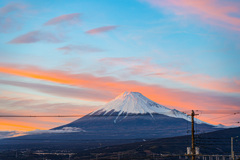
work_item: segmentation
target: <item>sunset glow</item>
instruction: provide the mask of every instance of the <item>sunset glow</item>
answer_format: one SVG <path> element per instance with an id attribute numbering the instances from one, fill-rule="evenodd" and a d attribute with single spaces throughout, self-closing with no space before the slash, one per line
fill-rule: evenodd
<path id="1" fill-rule="evenodd" d="M 162 105 L 182 111 L 191 110 L 228 110 L 230 115 L 236 111 L 240 110 L 240 47 L 239 43 L 240 29 L 240 3 L 232 0 L 226 1 L 218 1 L 214 0 L 204 1 L 176 0 L 162 1 L 152 0 L 114 1 L 102 1 L 92 0 L 74 1 L 54 0 L 50 2 L 44 1 L 33 1 L 29 0 L 19 1 L 1 0 L 0 6 L 0 115 L 71 115 L 75 114 L 84 115 L 93 111 L 125 91 L 132 91 L 139 92 L 150 99 Z M 0 117 L 0 131 L 29 131 L 39 129 L 49 129 L 72 121 L 77 118 L 8 118 Z M 239 120 L 238 116 L 234 115 L 218 119 L 219 114 L 203 114 L 197 118 L 215 124 L 235 125 Z"/>

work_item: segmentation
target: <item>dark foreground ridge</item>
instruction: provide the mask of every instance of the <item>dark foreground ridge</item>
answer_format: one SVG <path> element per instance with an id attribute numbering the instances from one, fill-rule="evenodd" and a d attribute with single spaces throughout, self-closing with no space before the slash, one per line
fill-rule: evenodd
<path id="1" fill-rule="evenodd" d="M 79 153 L 74 156 L 80 159 L 94 158 L 97 154 L 98 159 L 111 159 L 111 157 L 116 157 L 120 155 L 122 159 L 154 159 L 158 157 L 160 159 L 179 159 L 179 155 L 183 156 L 186 152 L 186 148 L 191 145 L 191 135 L 188 136 L 183 136 L 166 138 L 150 140 L 151 141 L 140 142 L 121 145 L 112 146 L 91 150 L 86 151 Z M 196 135 L 196 144 L 200 149 L 200 154 L 210 155 L 214 154 L 215 155 L 231 155 L 231 137 L 236 137 L 234 144 L 234 148 L 235 154 L 240 154 L 240 127 L 228 129 L 207 133 Z"/>
<path id="2" fill-rule="evenodd" d="M 185 159 L 186 147 L 190 147 L 191 141 L 190 143 L 191 137 L 189 136 L 179 136 L 177 137 L 172 137 L 159 139 L 145 140 L 141 142 L 138 142 L 120 145 L 109 146 L 105 147 L 101 147 L 93 149 L 84 150 L 80 150 L 79 151 L 77 147 L 74 153 L 68 150 L 60 150 L 56 151 L 46 150 L 36 150 L 32 149 L 24 150 L 18 150 L 2 151 L 0 154 L 0 159 L 7 160 L 21 159 L 22 160 L 40 160 L 44 159 L 59 160 L 87 160 L 91 159 L 106 160 L 110 159 L 133 160 L 139 160 L 143 159 L 148 160 L 157 160 L 155 159 L 163 160 L 167 159 L 172 160 L 179 159 L 179 157 Z M 235 137 L 240 135 L 240 127 L 237 128 L 234 128 L 196 135 L 196 144 L 200 149 L 200 154 L 211 155 L 211 154 L 218 155 L 230 155 L 231 147 L 230 143 L 231 137 Z M 240 154 L 240 142 L 237 138 L 234 142 L 234 146 L 235 154 Z"/>

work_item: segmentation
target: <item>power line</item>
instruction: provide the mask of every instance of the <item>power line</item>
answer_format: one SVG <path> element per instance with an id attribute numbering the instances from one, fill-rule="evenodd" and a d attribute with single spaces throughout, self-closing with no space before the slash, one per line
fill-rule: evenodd
<path id="1" fill-rule="evenodd" d="M 102 117 L 119 116 L 119 117 L 124 116 L 122 117 L 129 116 L 138 116 L 140 115 L 147 116 L 151 114 L 142 115 L 144 114 L 125 114 L 121 115 L 111 114 L 98 115 L 84 114 L 76 114 L 74 115 L 0 115 L 0 117 L 76 117 L 91 116 Z M 234 115 L 239 114 L 240 114 L 240 112 L 235 112 L 231 113 L 231 114 L 225 112 L 225 113 L 222 112 L 218 113 L 212 113 L 212 111 L 215 111 L 213 110 L 207 110 L 211 112 L 208 113 L 207 114 L 228 114 L 230 115 L 227 115 L 219 117 L 209 119 L 205 119 L 207 120 L 216 119 L 225 117 Z M 162 115 L 158 113 L 157 113 L 152 113 L 152 115 Z M 201 113 L 199 114 L 206 114 L 204 113 L 202 111 L 203 110 L 195 110 L 197 111 L 201 111 Z M 168 112 L 162 112 L 162 114 L 167 113 L 170 113 Z M 186 111 L 183 112 L 181 112 L 186 114 Z M 234 111 L 236 111 L 235 109 Z"/>
<path id="2" fill-rule="evenodd" d="M 0 117 L 82 117 L 86 115 L 84 115 L 0 115 Z"/>
<path id="3" fill-rule="evenodd" d="M 232 116 L 240 113 L 238 112 L 234 112 L 236 113 L 233 113 L 229 115 L 222 116 L 214 118 L 206 119 L 205 121 L 214 119 L 218 119 L 230 116 Z"/>
<path id="4" fill-rule="evenodd" d="M 196 113 L 201 114 L 240 114 L 240 110 L 227 109 L 225 110 L 194 110 Z M 189 113 L 192 111 L 190 110 L 185 110 L 180 112 Z"/>

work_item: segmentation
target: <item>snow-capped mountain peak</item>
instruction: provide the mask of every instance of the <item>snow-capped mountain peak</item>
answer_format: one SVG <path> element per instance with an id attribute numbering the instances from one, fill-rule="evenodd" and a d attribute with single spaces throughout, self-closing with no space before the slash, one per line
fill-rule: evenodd
<path id="1" fill-rule="evenodd" d="M 125 92 L 121 94 L 113 100 L 106 104 L 102 109 L 106 112 L 108 112 L 114 110 L 115 112 L 126 113 L 138 114 L 153 113 L 164 112 L 169 111 L 171 110 L 167 108 L 156 103 L 142 95 L 141 93 L 137 92 Z"/>
<path id="2" fill-rule="evenodd" d="M 191 121 L 191 117 L 186 114 L 175 109 L 170 109 L 151 100 L 141 94 L 142 93 L 136 92 L 128 92 L 126 91 L 121 94 L 98 110 L 94 112 L 93 112 L 89 115 L 99 114 L 97 115 L 101 114 L 105 115 L 111 113 L 118 113 L 118 115 L 116 119 L 117 120 L 120 115 L 124 115 L 127 117 L 128 114 L 149 114 L 153 117 L 155 116 L 152 114 L 160 114 L 176 118 L 181 118 L 186 120 Z M 199 124 L 204 123 L 206 122 L 204 122 L 195 118 L 195 122 Z"/>

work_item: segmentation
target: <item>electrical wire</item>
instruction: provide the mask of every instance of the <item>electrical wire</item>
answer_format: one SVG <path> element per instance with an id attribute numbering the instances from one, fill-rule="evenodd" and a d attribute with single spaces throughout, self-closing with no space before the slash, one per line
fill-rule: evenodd
<path id="1" fill-rule="evenodd" d="M 214 118 L 206 119 L 205 121 L 216 119 L 224 118 L 225 117 L 232 116 L 240 113 L 233 113 L 233 114 L 222 116 Z"/>

